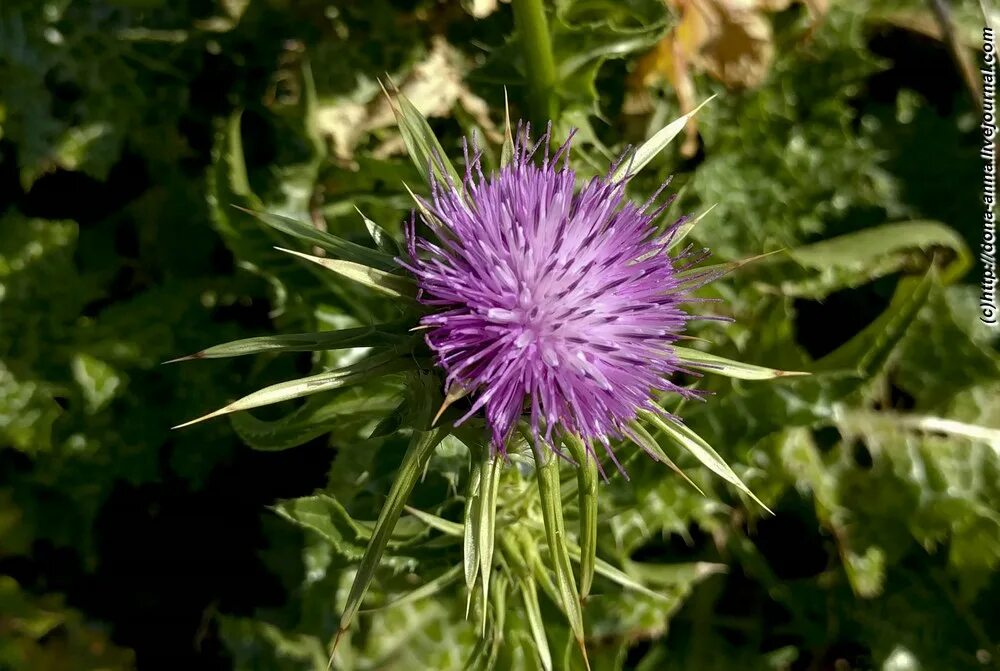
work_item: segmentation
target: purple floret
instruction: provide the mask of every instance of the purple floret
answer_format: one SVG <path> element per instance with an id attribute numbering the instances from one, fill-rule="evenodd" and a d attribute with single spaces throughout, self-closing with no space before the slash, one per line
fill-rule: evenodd
<path id="1" fill-rule="evenodd" d="M 662 187 L 641 207 L 625 198 L 625 180 L 614 182 L 609 175 L 592 179 L 577 191 L 575 173 L 569 166 L 570 139 L 552 156 L 536 162 L 526 131 L 519 134 L 512 160 L 498 172 L 484 177 L 478 152 L 467 158 L 463 185 L 436 183 L 430 200 L 421 202 L 421 218 L 437 239 L 419 236 L 412 222 L 407 234 L 409 257 L 402 262 L 418 279 L 421 302 L 434 312 L 422 318 L 427 341 L 447 375 L 447 388 L 472 391 L 473 405 L 461 422 L 483 408 L 493 437 L 493 448 L 501 452 L 521 416 L 527 413 L 535 438 L 551 444 L 556 428 L 578 435 L 589 445 L 630 434 L 627 426 L 642 408 L 661 412 L 653 396 L 661 391 L 693 395 L 668 379 L 684 369 L 671 348 L 691 318 L 680 306 L 704 276 L 678 276 L 706 256 L 688 249 L 672 258 L 666 251 L 682 219 L 662 231 L 655 224 L 669 202 L 653 207 Z M 548 133 L 539 144 L 548 145 Z"/>

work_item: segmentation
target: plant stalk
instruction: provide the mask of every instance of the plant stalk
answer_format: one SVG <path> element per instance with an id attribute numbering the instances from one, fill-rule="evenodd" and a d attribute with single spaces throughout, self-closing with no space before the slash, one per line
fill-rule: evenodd
<path id="1" fill-rule="evenodd" d="M 554 119 L 556 111 L 555 100 L 556 69 L 543 0 L 512 0 L 515 24 L 519 42 L 523 49 L 525 61 L 525 75 L 527 82 L 530 116 L 532 122 L 542 129 L 549 120 Z"/>

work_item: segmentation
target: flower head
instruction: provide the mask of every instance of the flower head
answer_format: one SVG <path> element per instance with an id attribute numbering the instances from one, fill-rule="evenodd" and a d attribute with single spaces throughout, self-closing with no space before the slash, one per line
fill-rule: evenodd
<path id="1" fill-rule="evenodd" d="M 412 222 L 407 235 L 409 258 L 401 261 L 418 279 L 421 302 L 433 311 L 421 320 L 427 330 L 426 340 L 447 375 L 447 387 L 475 390 L 473 406 L 464 419 L 484 408 L 495 448 L 501 451 L 520 417 L 527 412 L 535 436 L 550 442 L 557 427 L 591 443 L 629 434 L 628 425 L 642 408 L 661 412 L 653 394 L 665 391 L 691 395 L 668 378 L 682 368 L 671 348 L 690 317 L 680 306 L 688 300 L 693 278 L 679 275 L 706 255 L 688 249 L 671 258 L 667 250 L 682 219 L 664 229 L 656 224 L 667 204 L 653 205 L 666 183 L 641 207 L 625 197 L 625 180 L 613 180 L 614 165 L 606 176 L 594 178 L 577 190 L 575 173 L 568 163 L 572 137 L 551 157 L 547 149 L 540 161 L 535 158 L 539 145 L 549 146 L 549 133 L 533 148 L 524 127 L 509 164 L 490 176 L 483 175 L 479 152 L 466 153 L 466 173 L 462 184 L 436 182 L 430 200 L 421 202 L 421 218 L 437 239 L 420 236 Z"/>

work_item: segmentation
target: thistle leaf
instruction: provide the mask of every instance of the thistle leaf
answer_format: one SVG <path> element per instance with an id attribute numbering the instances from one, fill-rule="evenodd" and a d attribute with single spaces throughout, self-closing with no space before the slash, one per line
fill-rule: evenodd
<path id="1" fill-rule="evenodd" d="M 921 276 L 911 276 L 900 279 L 888 308 L 874 321 L 833 352 L 816 362 L 814 371 L 849 371 L 860 378 L 869 379 L 882 367 L 926 302 L 935 281 L 935 271 L 930 269 Z"/>
<path id="2" fill-rule="evenodd" d="M 597 548 L 598 476 L 596 457 L 589 454 L 585 444 L 577 436 L 567 435 L 563 442 L 578 465 L 576 469 L 579 509 L 579 540 L 581 549 L 580 568 L 580 599 L 585 600 L 589 594 L 593 580 Z"/>
<path id="3" fill-rule="evenodd" d="M 279 247 L 275 249 L 294 255 L 310 261 L 361 284 L 391 296 L 401 298 L 414 298 L 416 291 L 416 287 L 413 281 L 409 278 L 388 273 L 381 270 L 349 261 L 319 257 Z"/>
<path id="4" fill-rule="evenodd" d="M 504 86 L 504 116 L 505 122 L 504 135 L 504 139 L 501 150 L 501 157 L 500 162 L 502 167 L 506 166 L 513 159 L 514 147 L 514 142 L 512 132 L 512 127 L 510 117 L 508 96 L 506 88 Z"/>
<path id="5" fill-rule="evenodd" d="M 478 537 L 478 545 L 480 561 L 480 573 L 484 600 L 488 598 L 489 586 L 492 575 L 492 568 L 495 543 L 495 528 L 499 478 L 502 470 L 503 460 L 499 455 L 492 455 L 483 469 L 481 481 L 481 496 L 479 508 Z M 482 626 L 485 631 L 485 617 Z"/>
<path id="6" fill-rule="evenodd" d="M 458 578 L 461 570 L 461 566 L 455 566 L 421 586 L 407 593 L 403 596 L 380 607 L 369 609 L 360 609 L 359 613 L 365 614 L 378 612 L 412 603 L 436 594 L 442 591 Z"/>
<path id="7" fill-rule="evenodd" d="M 336 389 L 368 380 L 373 376 L 399 372 L 414 366 L 414 361 L 406 359 L 392 359 L 383 355 L 376 355 L 350 366 L 286 382 L 275 384 L 248 395 L 218 410 L 174 427 L 178 429 L 216 417 L 297 398 L 325 391 Z"/>
<path id="8" fill-rule="evenodd" d="M 623 587 L 657 599 L 663 599 L 664 596 L 637 581 L 619 569 L 604 560 L 598 558 L 595 563 L 595 569 L 596 573 Z M 569 543 L 568 551 L 572 559 L 579 561 L 581 549 Z"/>
<path id="9" fill-rule="evenodd" d="M 258 211 L 234 205 L 239 210 L 251 215 L 272 228 L 316 246 L 341 259 L 383 270 L 393 270 L 399 267 L 392 255 L 354 243 L 319 229 L 312 225 L 283 215 Z"/>
<path id="10" fill-rule="evenodd" d="M 622 162 L 612 176 L 611 181 L 618 182 L 635 175 L 680 134 L 690 118 L 694 116 L 701 108 L 713 99 L 715 94 L 700 104 L 697 108 L 675 120 L 656 133 L 648 140 L 636 149 L 634 153 L 629 159 Z"/>
<path id="11" fill-rule="evenodd" d="M 538 655 L 544 671 L 552 671 L 552 661 L 538 599 L 537 591 L 534 582 L 529 579 L 520 579 L 519 584 L 530 630 L 535 643 L 535 649 Z"/>
<path id="12" fill-rule="evenodd" d="M 742 481 L 732 469 L 708 443 L 685 425 L 667 421 L 658 415 L 650 411 L 640 411 L 641 415 L 666 434 L 680 446 L 687 450 L 705 466 L 722 478 L 745 493 L 767 511 L 773 513 Z"/>
<path id="13" fill-rule="evenodd" d="M 462 532 L 461 526 L 453 522 L 419 509 L 407 505 L 403 508 L 409 513 L 430 527 L 451 536 L 459 536 Z"/>
<path id="14" fill-rule="evenodd" d="M 676 247 L 692 232 L 696 225 L 702 221 L 718 204 L 717 203 L 712 205 L 700 214 L 693 218 L 686 221 L 678 226 L 670 241 L 667 249 L 672 249 Z"/>
<path id="15" fill-rule="evenodd" d="M 691 480 L 673 461 L 663 450 L 659 444 L 640 422 L 636 421 L 629 425 L 630 432 L 629 437 L 633 439 L 642 449 L 658 460 L 664 463 L 681 477 L 697 491 L 705 497 L 705 494 L 700 487 Z"/>
<path id="16" fill-rule="evenodd" d="M 586 662 L 587 657 L 584 635 L 583 615 L 568 550 L 560 494 L 560 485 L 558 461 L 552 454 L 545 454 L 539 447 L 533 445 L 535 449 L 536 477 L 546 536 L 561 604 L 575 638 Z"/>
<path id="17" fill-rule="evenodd" d="M 680 361 L 689 367 L 711 373 L 715 373 L 729 377 L 745 380 L 764 380 L 785 377 L 809 375 L 809 372 L 795 371 L 785 371 L 767 368 L 733 360 L 689 348 L 674 346 L 673 350 Z"/>
<path id="18" fill-rule="evenodd" d="M 782 294 L 797 297 L 821 298 L 834 291 L 857 286 L 904 269 L 934 265 L 938 267 L 940 280 L 943 284 L 950 284 L 965 274 L 972 262 L 972 256 L 962 237 L 950 227 L 935 221 L 912 221 L 888 224 L 840 236 L 802 247 L 787 250 L 785 254 L 761 264 L 760 274 L 765 282 L 776 284 Z"/>
<path id="19" fill-rule="evenodd" d="M 401 256 L 401 250 L 397 242 L 385 229 L 362 213 L 360 209 L 356 207 L 354 208 L 362 218 L 371 237 L 380 251 L 394 259 Z"/>
<path id="20" fill-rule="evenodd" d="M 482 461 L 474 453 L 470 476 L 469 488 L 465 504 L 463 532 L 463 563 L 465 580 L 468 594 L 466 612 L 467 617 L 480 565 L 479 527 L 482 496 Z"/>
<path id="21" fill-rule="evenodd" d="M 363 384 L 333 395 L 333 398 L 312 397 L 291 413 L 274 420 L 261 420 L 248 413 L 237 413 L 230 415 L 230 421 L 239 438 L 252 449 L 264 451 L 278 451 L 298 446 L 335 429 L 342 429 L 345 425 L 354 426 L 371 421 L 392 411 L 398 404 L 398 389 L 385 383 L 375 386 Z"/>
<path id="22" fill-rule="evenodd" d="M 426 432 L 414 431 L 392 487 L 382 508 L 370 541 L 362 558 L 348 597 L 339 625 L 337 637 L 331 657 L 342 634 L 349 629 L 373 578 L 394 527 L 413 488 L 420 477 L 435 448 L 449 434 L 446 428 L 437 428 Z"/>
<path id="23" fill-rule="evenodd" d="M 363 546 L 361 542 L 366 538 L 367 531 L 351 517 L 338 500 L 330 496 L 321 494 L 315 496 L 286 500 L 280 502 L 272 508 L 277 514 L 296 525 L 320 536 L 341 556 L 350 561 L 358 561 L 363 555 Z"/>
<path id="24" fill-rule="evenodd" d="M 406 96 L 394 89 L 392 93 L 385 92 L 398 125 L 409 156 L 429 186 L 434 178 L 443 184 L 452 184 L 457 188 L 461 188 L 462 178 L 450 162 L 443 148 L 424 117 Z"/>
<path id="25" fill-rule="evenodd" d="M 415 341 L 412 336 L 403 332 L 410 322 L 400 322 L 331 331 L 254 337 L 242 339 L 210 347 L 190 355 L 166 361 L 165 364 L 191 360 L 235 357 L 274 351 L 283 352 L 298 352 L 332 350 L 359 347 L 401 346 Z"/>

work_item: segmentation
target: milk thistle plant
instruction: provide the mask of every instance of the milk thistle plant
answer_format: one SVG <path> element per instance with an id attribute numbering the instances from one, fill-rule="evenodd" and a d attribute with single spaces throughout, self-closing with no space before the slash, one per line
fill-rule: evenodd
<path id="1" fill-rule="evenodd" d="M 656 460 L 678 470 L 654 434 L 661 434 L 749 496 L 755 498 L 712 447 L 663 406 L 672 399 L 701 398 L 697 390 L 679 385 L 675 373 L 713 373 L 754 380 L 794 374 L 736 362 L 680 346 L 697 288 L 725 273 L 733 265 L 700 266 L 708 252 L 683 241 L 700 217 L 660 223 L 671 199 L 660 199 L 666 183 L 640 204 L 625 195 L 629 180 L 680 133 L 688 117 L 680 118 L 610 166 L 605 174 L 579 184 L 571 162 L 572 134 L 554 151 L 551 126 L 534 140 L 526 123 L 507 131 L 499 171 L 486 174 L 476 140 L 465 145 L 463 175 L 452 166 L 426 122 L 403 95 L 390 97 L 411 157 L 425 172 L 431 196 L 415 198 L 402 249 L 375 223 L 363 217 L 376 248 L 354 244 L 300 222 L 264 213 L 254 213 L 266 224 L 325 252 L 322 256 L 289 249 L 283 250 L 376 290 L 397 303 L 406 317 L 396 322 L 343 330 L 246 339 L 210 348 L 184 359 L 212 358 L 272 351 L 312 351 L 369 346 L 369 354 L 355 364 L 268 387 L 191 422 L 366 382 L 377 376 L 403 376 L 406 394 L 398 411 L 377 425 L 373 435 L 409 431 L 409 445 L 371 535 L 341 617 L 336 639 L 349 630 L 414 486 L 438 446 L 450 434 L 470 449 L 470 481 L 462 525 L 412 508 L 410 513 L 444 534 L 463 538 L 463 563 L 445 575 L 456 581 L 464 571 L 470 608 L 475 598 L 485 632 L 491 584 L 507 573 L 520 584 L 542 666 L 550 669 L 551 661 L 532 576 L 542 564 L 527 511 L 500 530 L 497 526 L 502 471 L 511 464 L 535 479 L 535 492 L 520 491 L 512 510 L 530 510 L 525 497 L 537 503 L 549 568 L 536 578 L 563 613 L 586 661 L 582 607 L 597 573 L 628 588 L 646 589 L 597 557 L 597 495 L 599 478 L 627 477 L 628 469 L 618 455 L 622 445 L 636 445 Z M 575 539 L 566 536 L 559 465 L 575 470 L 580 522 Z"/>

